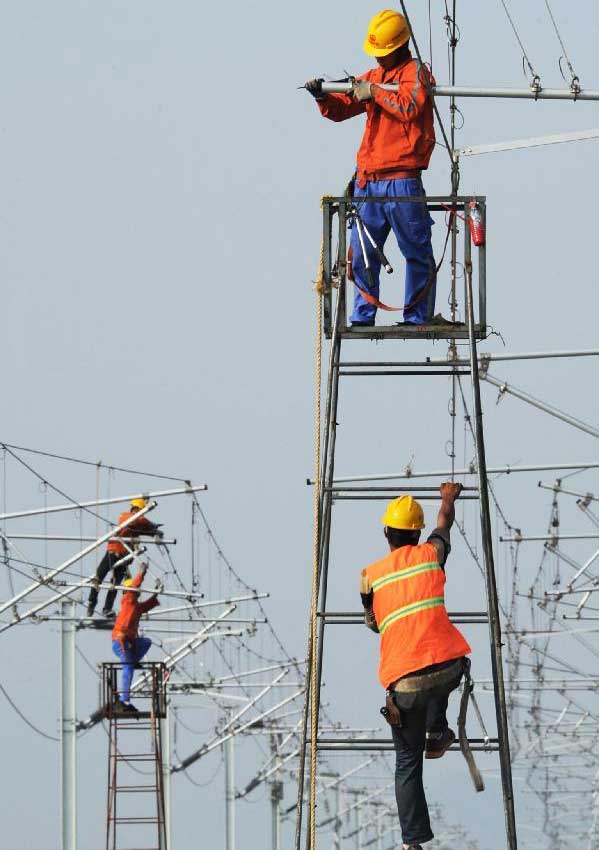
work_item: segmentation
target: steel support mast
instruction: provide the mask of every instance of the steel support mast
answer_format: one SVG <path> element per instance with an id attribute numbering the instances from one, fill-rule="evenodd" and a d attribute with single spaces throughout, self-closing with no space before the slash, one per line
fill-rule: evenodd
<path id="1" fill-rule="evenodd" d="M 76 624 L 74 614 L 75 602 L 69 599 L 61 602 L 61 611 L 62 617 L 60 633 L 61 656 L 60 671 L 61 675 L 60 728 L 61 752 L 61 850 L 77 850 L 77 832 L 76 761 L 76 650 L 75 644 Z"/>

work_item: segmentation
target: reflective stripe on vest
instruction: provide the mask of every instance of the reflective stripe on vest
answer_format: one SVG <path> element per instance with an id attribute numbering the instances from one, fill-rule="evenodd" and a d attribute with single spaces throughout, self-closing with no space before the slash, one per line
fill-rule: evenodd
<path id="1" fill-rule="evenodd" d="M 395 622 L 406 617 L 424 610 L 439 607 L 444 607 L 444 596 L 438 596 L 416 602 L 409 605 L 403 606 L 393 611 L 385 617 L 379 625 L 379 631 L 382 636 L 387 628 Z"/>
<path id="2" fill-rule="evenodd" d="M 375 592 L 382 587 L 394 582 L 399 581 L 427 572 L 442 570 L 441 566 L 436 562 L 426 562 L 416 566 L 391 573 L 372 582 L 372 590 Z"/>

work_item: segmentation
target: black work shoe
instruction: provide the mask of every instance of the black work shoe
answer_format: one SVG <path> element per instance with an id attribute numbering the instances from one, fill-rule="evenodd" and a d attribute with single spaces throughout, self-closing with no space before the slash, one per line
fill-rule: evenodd
<path id="1" fill-rule="evenodd" d="M 437 313 L 426 324 L 433 325 L 445 325 L 460 326 L 464 326 L 465 323 L 460 321 L 453 321 L 444 317 L 441 313 Z"/>
<path id="2" fill-rule="evenodd" d="M 92 618 L 94 614 L 95 609 L 95 605 L 94 605 L 89 604 L 87 608 L 87 612 L 86 616 L 89 618 Z"/>
<path id="3" fill-rule="evenodd" d="M 375 325 L 375 320 L 373 319 L 374 320 L 362 321 L 352 321 L 351 323 L 351 327 L 370 327 Z"/>
<path id="4" fill-rule="evenodd" d="M 107 620 L 111 620 L 116 618 L 116 613 L 112 610 L 108 610 L 104 609 L 102 612 L 102 616 Z"/>
<path id="5" fill-rule="evenodd" d="M 133 704 L 129 703 L 125 703 L 121 701 L 120 703 L 120 707 L 123 712 L 130 714 L 139 714 L 138 710 Z"/>
<path id="6" fill-rule="evenodd" d="M 427 732 L 425 746 L 425 759 L 437 759 L 442 757 L 456 739 L 455 733 L 451 729 L 447 728 L 444 732 L 440 733 Z"/>

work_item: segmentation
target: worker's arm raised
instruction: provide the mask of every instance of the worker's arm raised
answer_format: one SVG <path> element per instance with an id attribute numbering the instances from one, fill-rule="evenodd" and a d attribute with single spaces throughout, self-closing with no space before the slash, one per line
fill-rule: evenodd
<path id="1" fill-rule="evenodd" d="M 440 485 L 441 505 L 437 519 L 437 524 L 436 528 L 430 536 L 428 541 L 436 548 L 439 562 L 443 566 L 451 549 L 449 533 L 452 526 L 455 520 L 455 502 L 459 496 L 463 488 L 461 483 L 446 482 Z"/>
<path id="2" fill-rule="evenodd" d="M 142 563 L 139 570 L 136 574 L 131 581 L 129 588 L 140 588 L 142 584 L 146 574 L 148 567 L 147 563 Z"/>
<path id="3" fill-rule="evenodd" d="M 406 67 L 401 76 L 398 91 L 386 91 L 375 84 L 371 84 L 371 95 L 373 100 L 381 109 L 402 122 L 411 122 L 422 112 L 430 95 L 427 80 L 429 84 L 434 85 L 434 80 L 427 69 L 416 60 L 412 60 Z"/>
<path id="4" fill-rule="evenodd" d="M 360 579 L 360 593 L 362 604 L 364 608 L 364 621 L 366 626 L 376 633 L 380 632 L 378 627 L 373 609 L 373 591 L 369 579 L 365 570 L 363 570 Z"/>
<path id="5" fill-rule="evenodd" d="M 157 594 L 154 594 L 139 604 L 139 608 L 142 613 L 146 613 L 154 608 L 160 604 Z"/>
<path id="6" fill-rule="evenodd" d="M 124 530 L 127 532 L 137 535 L 155 535 L 157 534 L 162 535 L 160 528 L 160 524 L 153 523 L 144 517 L 141 517 Z"/>

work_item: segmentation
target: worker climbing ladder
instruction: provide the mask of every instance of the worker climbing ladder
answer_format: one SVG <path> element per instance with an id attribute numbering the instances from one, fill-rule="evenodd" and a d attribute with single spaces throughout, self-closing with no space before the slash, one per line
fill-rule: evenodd
<path id="1" fill-rule="evenodd" d="M 120 850 L 131 847 L 147 850 L 167 850 L 167 833 L 165 803 L 165 776 L 163 764 L 161 724 L 167 717 L 166 681 L 168 677 L 164 663 L 140 663 L 142 686 L 136 689 L 136 700 L 140 708 L 135 712 L 124 712 L 118 696 L 118 681 L 123 665 L 119 663 L 103 663 L 103 700 L 105 716 L 109 723 L 108 790 L 106 829 L 106 850 Z"/>
<path id="2" fill-rule="evenodd" d="M 323 232 L 319 278 L 316 285 L 318 301 L 317 368 L 316 404 L 317 412 L 316 455 L 315 500 L 314 566 L 305 710 L 299 774 L 295 850 L 301 850 L 303 830 L 306 826 L 306 850 L 316 850 L 316 789 L 317 753 L 322 751 L 393 750 L 390 738 L 361 740 L 320 738 L 318 728 L 325 636 L 329 625 L 363 625 L 363 612 L 340 612 L 327 608 L 330 544 L 334 502 L 345 500 L 387 500 L 409 488 L 370 486 L 364 479 L 336 481 L 334 477 L 340 376 L 449 376 L 454 381 L 470 376 L 472 399 L 471 423 L 476 455 L 478 486 L 466 488 L 463 498 L 479 500 L 487 611 L 448 612 L 454 623 L 488 624 L 497 731 L 497 737 L 489 737 L 483 725 L 483 737 L 469 739 L 469 750 L 497 751 L 500 761 L 507 850 L 517 849 L 508 728 L 502 665 L 501 632 L 494 563 L 480 391 L 477 340 L 487 337 L 486 314 L 485 241 L 471 224 L 471 215 L 476 210 L 478 227 L 485 224 L 485 198 L 453 196 L 428 198 L 428 212 L 445 211 L 452 240 L 452 319 L 456 319 L 457 220 L 463 220 L 463 283 L 464 323 L 437 321 L 428 325 L 350 326 L 347 319 L 348 266 L 346 234 L 356 204 L 366 203 L 365 198 L 331 197 L 323 198 Z M 428 359 L 417 361 L 342 361 L 342 342 L 364 338 L 380 340 L 433 339 L 450 341 L 448 361 L 442 367 Z M 323 334 L 330 342 L 329 361 L 324 410 L 321 418 L 321 371 Z M 408 489 L 418 500 L 438 499 L 438 487 L 416 487 Z M 469 365 L 457 358 L 455 341 L 468 339 Z M 422 199 L 398 198 L 368 198 L 368 203 L 422 203 Z M 478 306 L 475 310 L 473 277 L 478 287 Z M 461 748 L 468 750 L 468 743 L 461 728 Z M 478 254 L 473 264 L 473 240 Z M 305 796 L 308 810 L 304 819 Z M 335 218 L 337 239 L 334 245 Z M 308 792 L 303 791 L 308 777 Z"/>

